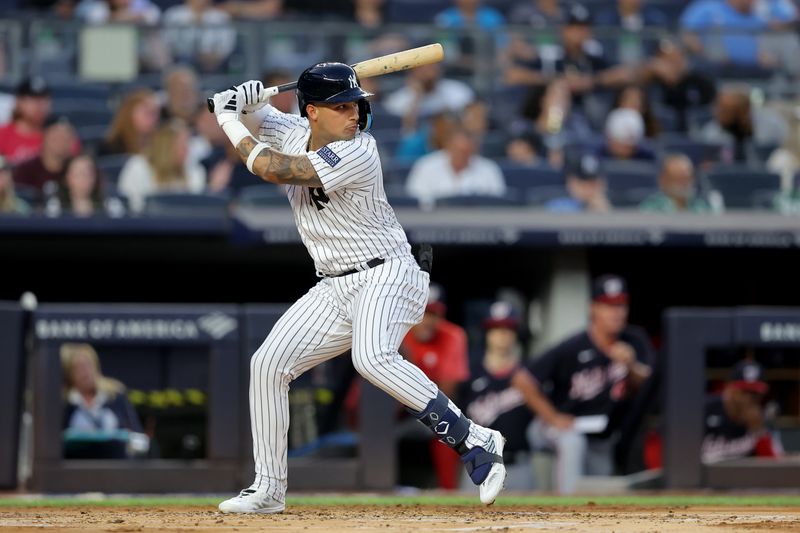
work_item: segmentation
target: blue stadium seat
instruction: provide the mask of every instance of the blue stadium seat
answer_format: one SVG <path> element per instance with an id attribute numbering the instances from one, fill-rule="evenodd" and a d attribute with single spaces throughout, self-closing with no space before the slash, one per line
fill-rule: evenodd
<path id="1" fill-rule="evenodd" d="M 384 182 L 394 184 L 404 184 L 414 163 L 392 160 L 385 163 L 383 167 Z"/>
<path id="2" fill-rule="evenodd" d="M 271 207 L 275 206 L 288 207 L 289 203 L 286 193 L 279 187 L 266 184 L 261 185 L 254 185 L 243 187 L 237 195 L 236 200 L 239 205 L 251 207 Z"/>
<path id="3" fill-rule="evenodd" d="M 541 187 L 564 186 L 564 175 L 562 171 L 544 165 L 528 166 L 511 161 L 502 161 L 498 161 L 507 185 L 519 189 L 528 189 L 534 187 Z"/>
<path id="4" fill-rule="evenodd" d="M 727 166 L 714 168 L 705 176 L 710 187 L 721 194 L 726 208 L 745 209 L 771 208 L 773 200 L 780 191 L 780 175 L 744 166 Z"/>
<path id="5" fill-rule="evenodd" d="M 658 144 L 663 155 L 671 153 L 680 153 L 685 155 L 691 159 L 696 167 L 706 162 L 718 162 L 720 158 L 721 145 L 706 143 L 692 139 L 687 136 L 678 134 L 662 134 L 658 140 Z"/>
<path id="6" fill-rule="evenodd" d="M 658 190 L 657 180 L 658 170 L 655 164 L 639 162 L 604 160 L 603 165 L 603 173 L 608 186 L 607 193 L 610 200 L 616 207 L 631 207 L 636 206 L 648 196 Z"/>
<path id="7" fill-rule="evenodd" d="M 432 23 L 436 15 L 440 12 L 452 6 L 452 3 L 448 0 L 394 0 L 388 3 L 386 17 L 386 22 L 390 24 L 399 23 Z"/>
<path id="8" fill-rule="evenodd" d="M 560 185 L 556 185 L 536 187 L 528 189 L 525 198 L 527 204 L 536 207 L 541 207 L 553 200 L 560 198 L 565 198 L 569 197 L 569 193 L 564 184 Z"/>
<path id="9" fill-rule="evenodd" d="M 96 163 L 99 171 L 107 183 L 110 183 L 116 185 L 118 182 L 120 172 L 129 158 L 129 154 L 119 154 L 115 155 L 109 155 L 96 158 Z"/>
<path id="10" fill-rule="evenodd" d="M 511 207 L 524 205 L 524 197 L 522 197 L 515 191 L 509 191 L 506 196 L 495 196 L 473 195 L 454 196 L 442 198 L 436 200 L 436 207 L 476 207 L 480 206 L 487 207 Z"/>
<path id="11" fill-rule="evenodd" d="M 191 217 L 204 218 L 227 218 L 229 199 L 225 196 L 206 194 L 178 193 L 159 193 L 147 197 L 144 209 L 144 215 L 157 216 Z"/>

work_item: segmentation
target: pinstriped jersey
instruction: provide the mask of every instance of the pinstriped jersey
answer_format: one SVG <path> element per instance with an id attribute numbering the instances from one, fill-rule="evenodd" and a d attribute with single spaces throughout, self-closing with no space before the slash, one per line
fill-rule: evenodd
<path id="1" fill-rule="evenodd" d="M 300 236 L 314 262 L 318 275 L 335 275 L 358 267 L 375 258 L 387 259 L 410 253 L 410 247 L 405 234 L 387 200 L 383 184 L 382 169 L 375 139 L 370 134 L 358 131 L 353 139 L 333 142 L 316 151 L 308 151 L 308 145 L 311 131 L 307 118 L 280 112 L 268 104 L 262 109 L 267 113 L 259 131 L 259 139 L 275 149 L 290 155 L 307 155 L 324 186 L 317 188 L 288 185 L 286 189 Z"/>

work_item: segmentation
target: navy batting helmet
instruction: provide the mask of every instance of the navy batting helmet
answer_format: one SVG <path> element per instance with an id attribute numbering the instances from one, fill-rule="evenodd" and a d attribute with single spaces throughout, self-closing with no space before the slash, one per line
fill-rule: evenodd
<path id="1" fill-rule="evenodd" d="M 353 68 L 343 63 L 330 62 L 316 64 L 304 71 L 299 77 L 296 92 L 301 116 L 307 116 L 306 105 L 310 103 L 332 103 L 357 102 L 359 107 L 359 127 L 363 132 L 371 126 L 371 110 L 367 98 L 373 94 L 363 90 Z"/>

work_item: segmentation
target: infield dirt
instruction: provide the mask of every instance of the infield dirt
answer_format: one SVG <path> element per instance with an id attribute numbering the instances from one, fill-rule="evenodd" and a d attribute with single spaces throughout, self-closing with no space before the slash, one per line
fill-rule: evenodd
<path id="1" fill-rule="evenodd" d="M 416 531 L 456 532 L 507 531 L 566 532 L 714 532 L 719 533 L 739 531 L 754 532 L 800 531 L 800 509 L 793 507 L 698 507 L 652 508 L 629 506 L 590 505 L 553 508 L 516 506 L 487 508 L 454 506 L 403 505 L 393 506 L 318 506 L 300 505 L 288 508 L 284 513 L 275 515 L 225 515 L 210 506 L 166 506 L 161 508 L 133 507 L 8 507 L 0 509 L 0 531 L 9 532 L 55 530 L 61 533 L 84 531 L 128 532 L 261 531 L 346 533 Z"/>

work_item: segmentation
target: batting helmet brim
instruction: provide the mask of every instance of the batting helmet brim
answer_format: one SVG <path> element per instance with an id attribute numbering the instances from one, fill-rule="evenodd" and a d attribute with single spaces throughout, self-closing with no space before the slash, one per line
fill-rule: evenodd
<path id="1" fill-rule="evenodd" d="M 329 103 L 337 103 L 352 102 L 373 96 L 373 94 L 363 90 L 361 87 L 354 87 L 333 95 L 323 100 L 316 100 L 316 102 Z M 308 103 L 315 103 L 315 100 L 308 100 Z"/>

